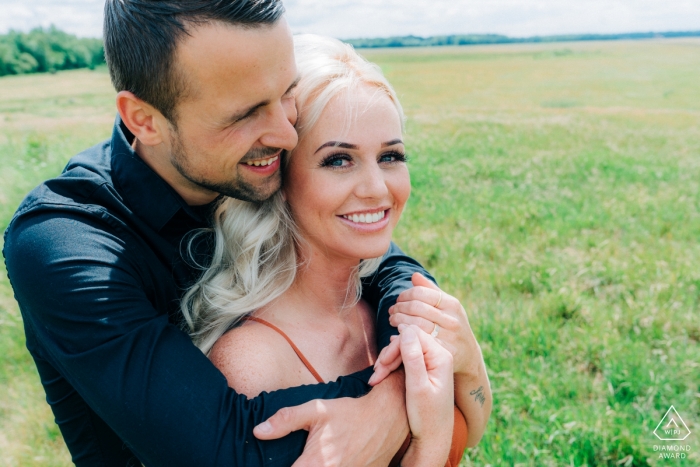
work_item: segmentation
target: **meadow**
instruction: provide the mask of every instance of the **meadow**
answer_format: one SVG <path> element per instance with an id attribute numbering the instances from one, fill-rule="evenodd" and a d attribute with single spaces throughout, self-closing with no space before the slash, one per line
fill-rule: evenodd
<path id="1" fill-rule="evenodd" d="M 362 53 L 381 66 L 398 91 L 408 117 L 406 139 L 414 192 L 396 236 L 397 243 L 431 270 L 445 290 L 461 299 L 484 352 L 494 394 L 494 411 L 483 441 L 465 454 L 463 466 L 700 466 L 700 242 L 700 40 L 694 39 L 370 50 Z M 114 115 L 114 92 L 104 69 L 0 78 L 0 230 L 5 228 L 22 197 L 40 181 L 59 173 L 69 157 L 109 136 Z M 33 363 L 24 346 L 22 323 L 4 269 L 0 276 L 0 466 L 70 466 L 70 459 L 40 387 Z M 674 405 L 692 433 L 684 442 L 660 442 L 652 433 L 670 406 Z M 655 445 L 689 445 L 685 459 L 660 459 Z"/>

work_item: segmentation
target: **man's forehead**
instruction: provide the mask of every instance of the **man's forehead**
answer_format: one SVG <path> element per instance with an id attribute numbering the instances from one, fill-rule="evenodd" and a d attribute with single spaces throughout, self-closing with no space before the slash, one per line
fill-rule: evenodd
<path id="1" fill-rule="evenodd" d="M 175 66 L 191 88 L 192 94 L 201 97 L 212 97 L 217 96 L 223 99 L 233 99 L 244 105 L 258 101 L 266 95 L 284 92 L 296 77 L 292 37 L 284 20 L 280 20 L 274 24 L 257 27 L 244 27 L 217 22 L 199 24 L 190 30 L 190 34 L 181 41 L 176 52 Z"/>

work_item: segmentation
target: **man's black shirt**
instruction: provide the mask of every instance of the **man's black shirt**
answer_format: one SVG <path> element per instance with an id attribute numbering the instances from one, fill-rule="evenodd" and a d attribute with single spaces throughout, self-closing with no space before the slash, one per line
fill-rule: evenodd
<path id="1" fill-rule="evenodd" d="M 263 442 L 252 436 L 253 427 L 283 407 L 297 405 L 313 399 L 363 396 L 369 389 L 367 383 L 371 368 L 329 383 L 276 391 L 248 399 L 229 388 L 224 377 L 178 328 L 180 297 L 201 271 L 182 259 L 186 235 L 206 226 L 213 206 L 189 207 L 174 190 L 142 161 L 130 146 L 134 138 L 118 118 L 111 139 L 72 158 L 60 176 L 45 182 L 30 193 L 21 204 L 6 231 L 3 251 L 9 277 L 24 320 L 27 347 L 36 363 L 48 400 L 76 466 L 123 466 L 143 464 L 150 466 L 289 466 L 302 454 L 307 432 L 295 432 L 282 439 Z M 409 287 L 412 273 L 425 271 L 393 245 L 378 272 L 365 283 L 363 295 L 378 312 L 377 329 L 379 349 L 386 345 L 394 330 L 388 323 L 388 309 L 401 291 Z M 205 236 L 196 243 L 200 255 L 207 256 L 208 243 Z"/>

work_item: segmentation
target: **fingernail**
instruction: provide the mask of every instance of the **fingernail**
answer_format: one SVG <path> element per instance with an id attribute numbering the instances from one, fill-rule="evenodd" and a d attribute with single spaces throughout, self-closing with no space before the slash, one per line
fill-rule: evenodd
<path id="1" fill-rule="evenodd" d="M 370 385 L 374 384 L 373 383 L 376 379 L 376 373 L 373 373 L 373 374 L 368 381 L 368 384 Z"/>
<path id="2" fill-rule="evenodd" d="M 272 432 L 272 425 L 268 422 L 267 421 L 260 424 L 256 427 L 258 431 L 264 434 L 267 434 Z"/>
<path id="3" fill-rule="evenodd" d="M 416 340 L 417 338 L 415 331 L 411 330 L 411 329 L 404 325 L 406 329 L 405 330 L 402 334 L 402 340 L 407 343 L 410 343 Z"/>
<path id="4" fill-rule="evenodd" d="M 402 323 L 398 325 L 398 328 L 399 332 L 403 332 L 407 327 L 407 325 Z"/>

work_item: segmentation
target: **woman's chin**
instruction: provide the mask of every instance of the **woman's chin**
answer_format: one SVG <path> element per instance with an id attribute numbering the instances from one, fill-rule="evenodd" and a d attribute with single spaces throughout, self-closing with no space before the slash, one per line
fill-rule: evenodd
<path id="1" fill-rule="evenodd" d="M 390 241 L 372 242 L 368 242 L 354 242 L 347 244 L 345 250 L 355 261 L 360 262 L 358 261 L 382 257 L 389 249 L 390 245 Z M 347 248 L 356 244 L 357 248 Z"/>

